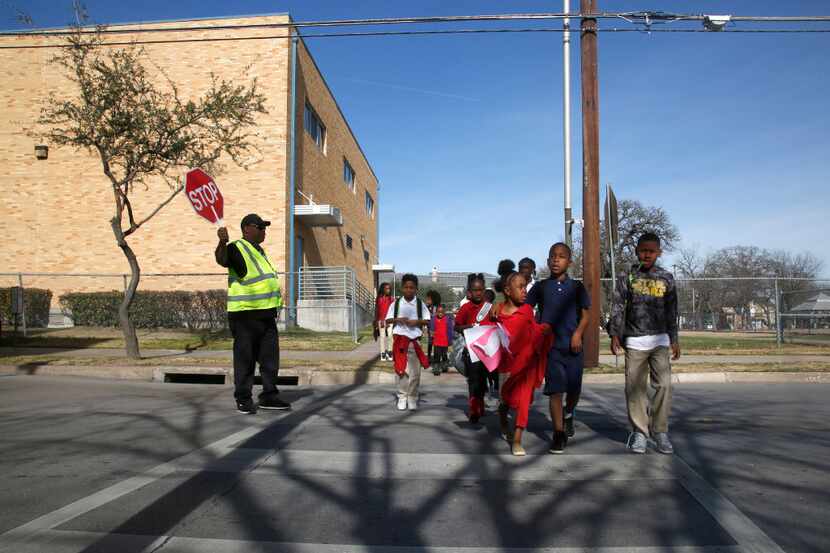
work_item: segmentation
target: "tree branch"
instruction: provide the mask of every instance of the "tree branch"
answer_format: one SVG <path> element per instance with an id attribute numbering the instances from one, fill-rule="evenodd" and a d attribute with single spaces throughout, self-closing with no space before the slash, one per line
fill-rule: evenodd
<path id="1" fill-rule="evenodd" d="M 125 237 L 128 236 L 134 232 L 153 217 L 163 208 L 173 200 L 176 195 L 184 189 L 183 185 L 179 185 L 168 198 L 154 209 L 149 215 L 126 231 L 124 234 Z"/>

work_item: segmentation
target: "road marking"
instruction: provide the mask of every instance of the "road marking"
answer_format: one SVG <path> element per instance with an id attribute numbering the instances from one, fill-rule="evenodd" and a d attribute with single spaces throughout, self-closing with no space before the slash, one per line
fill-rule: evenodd
<path id="1" fill-rule="evenodd" d="M 176 460 L 178 471 L 191 471 L 237 472 L 256 463 L 253 473 L 286 476 L 290 475 L 355 477 L 356 467 L 360 467 L 360 478 L 379 479 L 398 478 L 405 474 L 405 479 L 454 480 L 541 480 L 607 480 L 674 479 L 671 459 L 663 456 L 636 457 L 624 452 L 617 454 L 572 454 L 556 456 L 547 453 L 518 458 L 511 455 L 505 442 L 502 454 L 480 455 L 461 453 L 396 453 L 285 449 L 279 451 L 259 449 L 236 449 L 218 459 L 207 462 L 197 454 Z"/>
<path id="2" fill-rule="evenodd" d="M 0 551 L 9 551 L 17 553 L 25 543 L 29 542 L 45 531 L 53 529 L 65 523 L 173 473 L 179 469 L 179 463 L 186 458 L 204 457 L 207 462 L 215 460 L 218 456 L 228 454 L 233 446 L 252 437 L 286 417 L 296 416 L 309 406 L 313 409 L 310 415 L 332 404 L 340 394 L 336 393 L 319 398 L 314 393 L 294 403 L 294 409 L 280 416 L 261 418 L 247 416 L 248 420 L 246 428 L 225 437 L 206 446 L 154 467 L 137 476 L 129 478 L 12 529 L 0 535 Z M 260 450 L 260 454 L 265 457 L 273 454 L 273 450 L 265 451 Z M 255 468 L 255 464 L 261 458 L 254 458 L 250 468 Z M 346 386 L 346 393 L 352 390 Z"/>
<path id="3" fill-rule="evenodd" d="M 732 537 L 745 551 L 753 553 L 784 553 L 783 549 L 774 542 L 769 536 L 722 494 L 714 488 L 677 454 L 671 455 L 673 475 L 683 486 Z M 586 390 L 583 395 L 603 410 L 607 415 L 625 428 L 629 427 L 627 416 L 621 413 L 620 407 L 609 400 L 594 392 Z M 651 455 L 631 456 L 643 460 Z"/>
<path id="4" fill-rule="evenodd" d="M 100 551 L 149 552 L 163 544 L 162 552 L 167 553 L 532 553 L 752 553 L 749 549 L 739 546 L 709 546 L 601 547 L 568 547 L 534 548 L 402 546 L 298 543 L 236 540 L 205 538 L 130 535 L 90 532 L 49 530 L 38 535 L 37 540 L 17 549 L 15 553 L 42 553 L 47 545 L 50 552 L 67 553 L 82 550 L 93 545 Z"/>
<path id="5" fill-rule="evenodd" d="M 57 527 L 75 518 L 143 487 L 175 472 L 179 469 L 178 462 L 187 457 L 199 456 L 208 458 L 227 453 L 230 446 L 255 435 L 268 425 L 267 422 L 252 421 L 251 426 L 212 443 L 200 449 L 154 467 L 139 475 L 122 481 L 8 531 L 0 535 L 0 552 L 8 547 L 14 547 L 15 552 L 20 544 L 29 540 L 39 532 Z"/>

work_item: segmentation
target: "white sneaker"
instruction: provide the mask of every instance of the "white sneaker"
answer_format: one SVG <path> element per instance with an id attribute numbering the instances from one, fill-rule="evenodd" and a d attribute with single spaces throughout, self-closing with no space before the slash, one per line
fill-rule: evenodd
<path id="1" fill-rule="evenodd" d="M 407 401 L 408 410 L 413 411 L 417 410 L 417 398 L 408 398 Z"/>
<path id="2" fill-rule="evenodd" d="M 407 398 L 405 397 L 399 397 L 397 401 L 397 409 L 400 410 L 406 410 L 407 408 Z"/>

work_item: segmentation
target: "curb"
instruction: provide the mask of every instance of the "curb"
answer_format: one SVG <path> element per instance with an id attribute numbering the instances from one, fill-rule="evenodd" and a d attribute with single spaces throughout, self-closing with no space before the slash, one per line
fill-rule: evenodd
<path id="1" fill-rule="evenodd" d="M 165 375 L 224 375 L 226 384 L 232 383 L 232 369 L 224 367 L 189 366 L 109 366 L 53 365 L 0 365 L 0 376 L 22 375 L 39 376 L 65 376 L 165 382 Z M 671 378 L 673 384 L 698 383 L 830 383 L 830 372 L 723 372 L 675 373 Z M 323 371 L 310 367 L 296 368 L 286 367 L 280 370 L 280 376 L 297 376 L 299 385 L 308 386 L 320 385 L 395 384 L 397 379 L 393 372 L 376 370 L 360 371 Z M 624 373 L 607 374 L 585 374 L 583 380 L 587 384 L 625 384 Z"/>
<path id="2" fill-rule="evenodd" d="M 37 366 L 23 365 L 0 365 L 0 376 L 26 375 L 31 376 L 63 376 L 165 382 L 165 375 L 223 375 L 226 386 L 233 383 L 232 369 L 224 367 L 186 366 L 120 366 L 50 365 L 46 364 Z M 280 376 L 297 376 L 299 385 L 308 386 L 319 385 L 396 384 L 396 375 L 392 372 L 374 370 L 364 371 L 321 371 L 311 367 L 296 368 L 286 367 L 280 370 Z"/>

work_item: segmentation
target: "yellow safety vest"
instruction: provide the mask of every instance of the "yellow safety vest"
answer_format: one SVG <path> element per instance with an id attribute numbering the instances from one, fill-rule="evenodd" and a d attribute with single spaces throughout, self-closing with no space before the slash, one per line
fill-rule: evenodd
<path id="1" fill-rule="evenodd" d="M 276 272 L 264 254 L 250 243 L 243 239 L 233 241 L 245 261 L 247 271 L 244 279 L 239 277 L 233 268 L 229 267 L 227 312 L 233 312 L 279 308 L 282 304 L 280 285 Z"/>

